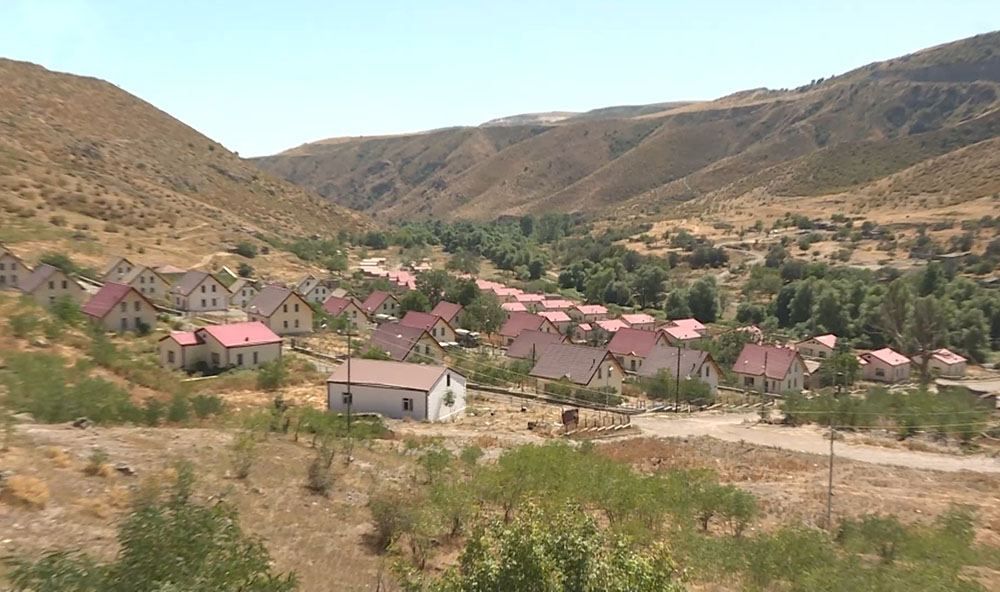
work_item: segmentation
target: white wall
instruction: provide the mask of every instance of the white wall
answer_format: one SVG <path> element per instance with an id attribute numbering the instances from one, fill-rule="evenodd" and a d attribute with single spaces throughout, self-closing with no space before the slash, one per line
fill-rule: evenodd
<path id="1" fill-rule="evenodd" d="M 353 396 L 352 413 L 377 413 L 386 417 L 396 419 L 411 418 L 417 420 L 444 421 L 460 416 L 464 410 L 466 399 L 466 387 L 465 378 L 448 370 L 429 392 L 387 387 L 352 384 L 351 391 Z M 332 412 L 346 413 L 347 407 L 343 401 L 343 393 L 347 391 L 345 382 L 327 382 L 329 407 Z M 450 408 L 443 404 L 446 392 L 451 389 L 455 402 Z M 413 408 L 409 411 L 403 411 L 403 398 L 413 399 Z M 446 378 L 450 376 L 450 387 Z"/>

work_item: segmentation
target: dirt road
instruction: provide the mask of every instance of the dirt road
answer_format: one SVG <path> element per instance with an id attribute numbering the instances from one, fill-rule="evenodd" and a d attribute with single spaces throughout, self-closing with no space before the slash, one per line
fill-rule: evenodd
<path id="1" fill-rule="evenodd" d="M 829 443 L 821 429 L 814 427 L 803 427 L 793 428 L 755 424 L 757 414 L 709 414 L 676 418 L 665 414 L 635 416 L 631 421 L 647 435 L 672 437 L 707 436 L 730 442 L 744 441 L 752 444 L 823 455 L 829 454 Z M 867 463 L 951 472 L 968 471 L 987 473 L 1000 473 L 1000 460 L 981 455 L 966 457 L 888 448 L 876 446 L 848 443 L 838 439 L 835 443 L 835 455 Z"/>

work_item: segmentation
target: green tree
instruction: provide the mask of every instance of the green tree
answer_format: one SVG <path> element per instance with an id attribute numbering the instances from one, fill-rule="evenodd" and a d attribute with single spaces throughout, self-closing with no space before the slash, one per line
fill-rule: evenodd
<path id="1" fill-rule="evenodd" d="M 490 335 L 498 331 L 506 319 L 506 315 L 495 295 L 482 291 L 463 311 L 462 320 L 463 325 L 466 329 L 483 333 Z"/>
<path id="2" fill-rule="evenodd" d="M 237 244 L 235 248 L 235 253 L 246 258 L 256 258 L 258 251 L 257 247 L 253 244 L 249 242 L 244 241 Z"/>
<path id="3" fill-rule="evenodd" d="M 703 323 L 711 323 L 717 320 L 720 308 L 718 287 L 714 276 L 704 276 L 695 282 L 688 292 L 688 306 L 693 317 Z"/>
<path id="4" fill-rule="evenodd" d="M 467 306 L 479 295 L 480 291 L 474 279 L 457 279 L 444 294 L 444 300 L 462 305 Z"/>
<path id="5" fill-rule="evenodd" d="M 273 391 L 278 390 L 284 383 L 287 377 L 287 369 L 283 359 L 279 359 L 261 365 L 258 370 L 257 381 L 257 387 L 262 390 Z"/>
<path id="6" fill-rule="evenodd" d="M 435 306 L 443 297 L 446 292 L 451 286 L 453 282 L 453 278 L 444 270 L 431 270 L 418 275 L 416 282 L 416 290 L 426 296 L 430 306 L 431 307 Z"/>
<path id="7" fill-rule="evenodd" d="M 849 386 L 854 384 L 860 373 L 860 364 L 856 355 L 847 351 L 843 351 L 835 354 L 824 362 L 820 367 L 820 375 L 822 383 L 826 386 L 833 386 L 838 385 Z"/>
<path id="8" fill-rule="evenodd" d="M 917 297 L 913 302 L 911 317 L 907 324 L 907 342 L 913 344 L 915 353 L 919 355 L 921 361 L 919 365 L 921 381 L 925 383 L 930 381 L 929 370 L 930 353 L 942 345 L 947 329 L 947 323 L 941 303 L 933 296 Z"/>
<path id="9" fill-rule="evenodd" d="M 687 293 L 683 290 L 675 288 L 669 292 L 664 306 L 665 312 L 668 319 L 679 319 L 691 317 L 691 311 L 688 302 Z"/>
<path id="10" fill-rule="evenodd" d="M 478 274 L 480 269 L 480 258 L 476 253 L 462 249 L 452 255 L 446 264 L 446 269 L 472 275 Z"/>
<path id="11" fill-rule="evenodd" d="M 422 292 L 415 290 L 410 290 L 403 295 L 399 300 L 400 308 L 400 314 L 402 315 L 409 311 L 428 312 L 431 307 L 430 303 L 426 295 Z"/>
<path id="12" fill-rule="evenodd" d="M 666 270 L 659 266 L 650 264 L 645 264 L 638 268 L 632 277 L 631 288 L 638 298 L 640 307 L 654 307 L 658 305 L 668 276 Z"/>
<path id="13" fill-rule="evenodd" d="M 252 277 L 254 273 L 254 268 L 246 262 L 240 262 L 238 267 L 237 272 L 240 277 L 247 278 Z"/>

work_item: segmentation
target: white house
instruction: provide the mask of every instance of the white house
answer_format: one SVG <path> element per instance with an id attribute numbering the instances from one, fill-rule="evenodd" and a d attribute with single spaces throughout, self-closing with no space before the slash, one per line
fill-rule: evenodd
<path id="1" fill-rule="evenodd" d="M 826 334 L 824 335 L 819 335 L 797 343 L 796 348 L 803 357 L 824 359 L 832 357 L 835 351 L 838 337 L 833 334 Z"/>
<path id="2" fill-rule="evenodd" d="M 863 353 L 859 357 L 862 367 L 862 375 L 864 379 L 874 381 L 892 383 L 903 382 L 909 380 L 911 365 L 910 358 L 887 347 L 875 351 Z"/>
<path id="3" fill-rule="evenodd" d="M 929 373 L 934 376 L 948 377 L 953 378 L 964 377 L 966 373 L 967 363 L 966 358 L 945 348 L 941 348 L 930 352 L 929 360 L 927 365 Z M 919 368 L 922 362 L 922 356 L 918 354 L 912 358 L 915 365 Z"/>
<path id="4" fill-rule="evenodd" d="M 352 413 L 377 413 L 383 416 L 396 419 L 408 418 L 423 421 L 445 421 L 459 417 L 465 409 L 466 397 L 466 378 L 461 374 L 444 366 L 415 364 L 392 361 L 361 359 L 350 359 L 350 394 L 348 394 L 348 363 L 341 364 L 327 379 L 328 409 L 338 413 L 346 413 L 349 403 Z"/>

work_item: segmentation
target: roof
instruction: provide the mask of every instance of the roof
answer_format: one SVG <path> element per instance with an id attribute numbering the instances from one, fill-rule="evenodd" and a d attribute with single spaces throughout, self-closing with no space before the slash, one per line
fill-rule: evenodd
<path id="1" fill-rule="evenodd" d="M 421 338 L 427 336 L 430 340 L 430 335 L 422 328 L 405 326 L 397 322 L 385 323 L 378 327 L 372 335 L 371 340 L 372 345 L 388 353 L 393 360 L 402 361 Z"/>
<path id="2" fill-rule="evenodd" d="M 42 264 L 35 268 L 35 269 L 21 285 L 22 292 L 29 293 L 34 291 L 52 276 L 57 273 L 61 273 L 61 270 L 49 264 Z"/>
<path id="3" fill-rule="evenodd" d="M 538 315 L 525 312 L 512 312 L 509 317 L 500 330 L 500 335 L 507 337 L 517 337 L 523 330 L 539 330 L 546 320 L 545 318 Z"/>
<path id="4" fill-rule="evenodd" d="M 775 380 L 783 380 L 787 375 L 795 360 L 801 359 L 797 351 L 793 349 L 774 346 L 767 346 L 750 343 L 745 344 L 733 366 L 733 371 L 738 373 L 757 376 L 762 375 Z"/>
<path id="5" fill-rule="evenodd" d="M 545 300 L 545 296 L 543 294 L 531 293 L 523 293 L 521 294 L 515 294 L 515 300 L 519 302 L 541 302 Z"/>
<path id="6" fill-rule="evenodd" d="M 822 361 L 806 359 L 803 362 L 805 366 L 805 372 L 810 375 L 814 374 L 819 370 L 822 365 Z"/>
<path id="7" fill-rule="evenodd" d="M 600 365 L 611 354 L 605 349 L 595 348 L 586 346 L 560 343 L 544 345 L 538 352 L 538 360 L 529 375 L 536 377 L 553 380 L 567 379 L 571 382 L 584 385 L 590 382 Z"/>
<path id="8" fill-rule="evenodd" d="M 265 317 L 271 317 L 284 302 L 290 297 L 295 296 L 301 299 L 301 297 L 290 289 L 282 286 L 272 284 L 264 287 L 258 293 L 248 305 L 246 309 L 248 313 L 259 314 Z"/>
<path id="9" fill-rule="evenodd" d="M 241 277 L 236 279 L 229 287 L 231 293 L 235 294 L 239 291 L 247 287 L 257 290 L 255 283 L 251 279 Z"/>
<path id="10" fill-rule="evenodd" d="M 519 302 L 513 302 L 511 303 L 504 303 L 500 305 L 503 311 L 510 312 L 527 312 L 527 308 L 523 303 Z"/>
<path id="11" fill-rule="evenodd" d="M 609 351 L 616 355 L 630 355 L 645 358 L 650 352 L 656 344 L 660 334 L 656 332 L 629 328 L 620 328 L 614 335 L 608 344 Z"/>
<path id="12" fill-rule="evenodd" d="M 188 346 L 197 345 L 202 342 L 193 331 L 171 331 L 170 334 L 160 339 L 160 341 L 167 339 L 172 339 L 180 345 L 183 346 Z"/>
<path id="13" fill-rule="evenodd" d="M 225 347 L 235 347 L 281 343 L 282 339 L 261 322 L 256 321 L 219 325 L 211 325 L 198 328 L 195 332 L 196 336 L 205 333 L 211 336 L 218 341 Z"/>
<path id="14" fill-rule="evenodd" d="M 426 330 L 430 330 L 441 318 L 431 313 L 410 310 L 406 313 L 400 321 L 401 325 L 419 328 Z"/>
<path id="15" fill-rule="evenodd" d="M 621 315 L 621 319 L 630 325 L 643 324 L 651 324 L 655 323 L 655 318 L 645 313 L 637 313 L 633 314 L 625 314 Z"/>
<path id="16" fill-rule="evenodd" d="M 368 314 L 374 313 L 377 308 L 388 298 L 394 298 L 391 294 L 381 291 L 373 291 L 365 300 L 361 305 L 361 308 Z"/>
<path id="17" fill-rule="evenodd" d="M 689 326 L 667 326 L 659 328 L 661 332 L 665 333 L 670 337 L 676 340 L 683 341 L 694 340 L 702 338 L 702 334 L 697 331 L 693 328 Z"/>
<path id="18" fill-rule="evenodd" d="M 562 299 L 556 299 L 554 300 L 544 300 L 540 303 L 544 309 L 551 310 L 564 310 L 574 308 L 574 303 L 568 300 Z"/>
<path id="19" fill-rule="evenodd" d="M 605 320 L 595 321 L 593 324 L 609 333 L 614 333 L 625 328 L 629 328 L 628 324 L 620 319 L 609 319 Z"/>
<path id="20" fill-rule="evenodd" d="M 191 294 L 203 281 L 212 276 L 207 272 L 195 270 L 191 270 L 186 272 L 173 288 L 179 293 L 186 296 Z"/>
<path id="21" fill-rule="evenodd" d="M 861 355 L 870 358 L 874 358 L 890 366 L 897 366 L 910 363 L 910 359 L 890 348 L 886 347 L 875 351 L 868 352 Z"/>
<path id="22" fill-rule="evenodd" d="M 508 347 L 506 353 L 507 357 L 521 359 L 531 359 L 533 351 L 537 360 L 538 357 L 538 351 L 545 346 L 554 343 L 562 343 L 566 340 L 562 335 L 555 333 L 550 333 L 539 331 L 527 330 L 521 332 Z"/>
<path id="23" fill-rule="evenodd" d="M 432 309 L 431 314 L 435 315 L 450 323 L 454 321 L 464 308 L 459 304 L 442 300 Z"/>
<path id="24" fill-rule="evenodd" d="M 681 327 L 694 330 L 700 333 L 706 329 L 705 325 L 696 319 L 692 318 L 685 318 L 683 319 L 677 319 L 669 321 L 666 326 Z"/>
<path id="25" fill-rule="evenodd" d="M 835 349 L 837 341 L 837 336 L 833 334 L 825 334 L 823 335 L 815 336 L 809 339 L 803 341 L 798 343 L 804 343 L 810 341 L 814 341 L 831 349 Z"/>
<path id="26" fill-rule="evenodd" d="M 584 315 L 598 315 L 607 314 L 608 310 L 605 306 L 597 304 L 592 304 L 590 305 L 578 305 L 574 308 Z"/>
<path id="27" fill-rule="evenodd" d="M 188 270 L 175 266 L 167 264 L 169 265 L 164 265 L 154 268 L 158 273 L 168 275 L 174 275 L 185 274 Z"/>
<path id="28" fill-rule="evenodd" d="M 495 288 L 504 287 L 500 283 L 482 279 L 476 279 L 475 282 L 478 288 L 485 291 L 488 290 L 492 291 Z"/>
<path id="29" fill-rule="evenodd" d="M 342 314 L 347 307 L 352 303 L 357 306 L 359 304 L 352 298 L 343 298 L 335 296 L 329 296 L 322 305 L 325 312 L 331 315 L 336 316 Z"/>
<path id="30" fill-rule="evenodd" d="M 955 364 L 968 362 L 966 358 L 945 348 L 942 348 L 935 350 L 931 353 L 932 357 L 946 364 Z"/>
<path id="31" fill-rule="evenodd" d="M 579 323 L 576 328 L 581 331 L 588 332 L 592 330 L 593 328 L 591 324 L 589 323 Z"/>
<path id="32" fill-rule="evenodd" d="M 122 284 L 111 282 L 107 282 L 81 307 L 81 311 L 87 315 L 99 319 L 103 318 L 130 292 L 134 292 L 138 295 L 151 306 L 153 305 L 136 289 L 126 284 Z"/>
<path id="33" fill-rule="evenodd" d="M 572 319 L 566 313 L 561 310 L 556 310 L 552 311 L 544 311 L 537 313 L 541 316 L 545 318 L 554 323 L 570 322 Z"/>
<path id="34" fill-rule="evenodd" d="M 446 366 L 408 363 L 396 361 L 376 360 L 352 358 L 350 362 L 351 368 L 350 380 L 352 384 L 424 391 L 429 391 L 449 370 Z M 328 383 L 346 383 L 348 374 L 346 362 L 337 367 L 327 380 Z"/>
<path id="35" fill-rule="evenodd" d="M 680 358 L 680 378 L 686 378 L 696 375 L 706 362 L 717 366 L 711 355 L 705 351 L 660 344 L 653 347 L 645 358 L 637 373 L 641 377 L 651 377 L 655 375 L 661 370 L 667 370 L 672 376 L 676 376 L 678 363 L 678 354 Z"/>
<path id="36" fill-rule="evenodd" d="M 0 257 L 6 256 L 10 256 L 23 265 L 24 264 L 20 257 L 19 257 L 4 244 L 0 243 Z"/>
<path id="37" fill-rule="evenodd" d="M 102 278 L 112 274 L 121 263 L 125 263 L 131 266 L 133 265 L 131 261 L 124 257 L 115 257 L 105 266 L 101 273 Z"/>
<path id="38" fill-rule="evenodd" d="M 492 289 L 496 296 L 516 296 L 523 293 L 523 291 L 517 288 L 513 288 L 500 285 L 496 287 L 492 288 Z"/>
<path id="39" fill-rule="evenodd" d="M 303 294 L 308 294 L 313 289 L 319 285 L 320 281 L 319 279 L 311 275 L 307 275 L 296 284 L 295 290 Z"/>

